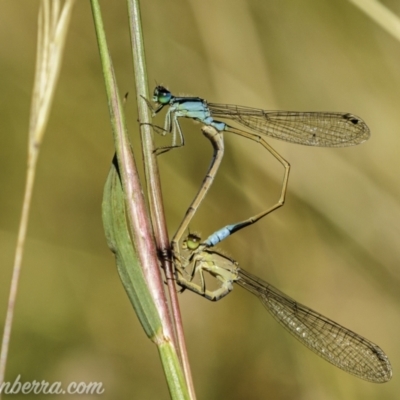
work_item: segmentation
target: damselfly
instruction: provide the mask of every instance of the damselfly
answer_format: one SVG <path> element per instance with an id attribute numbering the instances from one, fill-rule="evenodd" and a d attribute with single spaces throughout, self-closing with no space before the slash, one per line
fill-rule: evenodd
<path id="1" fill-rule="evenodd" d="M 179 122 L 180 117 L 190 118 L 201 122 L 206 125 L 212 126 L 219 131 L 231 131 L 260 142 L 260 135 L 234 128 L 223 122 L 217 121 L 214 117 L 236 121 L 251 130 L 271 137 L 293 143 L 312 146 L 331 147 L 340 147 L 356 145 L 361 143 L 368 139 L 370 135 L 369 129 L 362 119 L 350 113 L 330 112 L 308 112 L 270 111 L 235 105 L 209 103 L 205 100 L 197 97 L 176 97 L 167 89 L 162 86 L 156 86 L 152 99 L 158 107 L 154 110 L 154 115 L 161 111 L 165 106 L 169 106 L 165 121 L 164 130 L 173 134 L 173 146 L 178 132 L 181 142 L 180 146 L 184 144 L 184 137 Z"/>
<path id="2" fill-rule="evenodd" d="M 290 165 L 284 158 L 265 141 L 264 135 L 292 143 L 311 146 L 330 147 L 342 147 L 356 145 L 362 143 L 368 139 L 370 135 L 369 128 L 362 119 L 350 113 L 330 112 L 310 112 L 268 111 L 247 107 L 234 105 L 210 103 L 198 97 L 175 97 L 169 90 L 162 86 L 157 86 L 154 90 L 152 101 L 157 105 L 154 110 L 150 102 L 146 100 L 148 105 L 152 108 L 154 115 L 158 114 L 165 106 L 169 106 L 164 123 L 163 134 L 172 133 L 172 144 L 169 148 L 184 146 L 184 137 L 179 122 L 179 118 L 190 118 L 210 127 L 209 131 L 214 130 L 218 132 L 230 132 L 252 140 L 262 145 L 284 168 L 284 173 L 281 193 L 277 202 L 271 207 L 243 221 L 229 225 L 219 231 L 219 236 L 210 237 L 209 244 L 214 245 L 234 232 L 252 224 L 283 205 L 285 201 Z M 223 146 L 222 137 L 218 139 L 222 145 L 215 151 L 213 162 L 218 166 L 223 156 Z M 209 186 L 219 168 L 212 164 L 209 170 L 208 177 L 203 184 Z M 182 236 L 194 212 L 188 214 L 180 226 L 178 237 Z M 246 130 L 236 128 L 213 118 L 231 120 L 247 128 Z M 203 196 L 198 197 L 198 205 L 201 201 L 207 189 L 202 188 Z M 180 143 L 176 144 L 176 137 L 179 136 Z"/>
<path id="3" fill-rule="evenodd" d="M 389 381 L 392 375 L 392 369 L 388 358 L 379 346 L 348 329 L 292 299 L 273 286 L 240 268 L 237 262 L 213 249 L 200 244 L 201 238 L 193 234 L 189 234 L 183 242 L 180 256 L 182 263 L 182 269 L 177 270 L 177 280 L 180 285 L 213 301 L 217 301 L 227 295 L 233 288 L 233 282 L 249 291 L 259 298 L 262 303 L 277 321 L 304 345 L 330 363 L 360 378 L 376 383 L 383 383 Z M 220 287 L 214 290 L 209 290 L 206 286 L 204 273 L 208 273 L 220 282 Z M 200 285 L 193 281 L 197 275 L 200 280 Z"/>

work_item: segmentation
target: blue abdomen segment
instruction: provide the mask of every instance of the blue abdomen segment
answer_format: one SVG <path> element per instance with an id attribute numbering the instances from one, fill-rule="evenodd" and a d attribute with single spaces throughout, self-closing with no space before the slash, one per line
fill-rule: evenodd
<path id="1" fill-rule="evenodd" d="M 233 225 L 228 225 L 221 229 L 215 232 L 206 239 L 203 243 L 208 247 L 212 247 L 216 245 L 220 242 L 225 239 L 232 234 L 237 225 L 238 224 L 231 224 Z"/>
<path id="2" fill-rule="evenodd" d="M 205 242 L 203 242 L 207 247 L 211 247 L 214 246 L 234 233 L 239 230 L 247 226 L 253 224 L 251 223 L 255 222 L 250 219 L 238 223 L 227 225 L 219 230 L 215 232 L 207 238 Z"/>

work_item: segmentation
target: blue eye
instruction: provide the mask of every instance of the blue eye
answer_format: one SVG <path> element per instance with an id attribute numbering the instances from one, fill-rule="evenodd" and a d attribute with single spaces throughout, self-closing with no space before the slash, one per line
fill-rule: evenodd
<path id="1" fill-rule="evenodd" d="M 162 104 L 168 104 L 170 101 L 172 96 L 170 92 L 162 92 L 164 93 L 160 93 L 158 97 L 158 102 Z"/>
<path id="2" fill-rule="evenodd" d="M 164 105 L 169 104 L 170 100 L 171 102 L 172 95 L 170 91 L 169 91 L 165 88 L 161 86 L 159 86 L 155 88 L 153 96 L 153 101 Z"/>

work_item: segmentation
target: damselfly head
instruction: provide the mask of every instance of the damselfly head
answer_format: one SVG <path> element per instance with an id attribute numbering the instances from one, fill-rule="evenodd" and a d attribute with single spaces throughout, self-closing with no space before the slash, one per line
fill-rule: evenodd
<path id="1" fill-rule="evenodd" d="M 165 105 L 169 104 L 173 96 L 169 90 L 162 86 L 156 86 L 153 93 L 153 102 L 157 103 L 158 104 Z"/>

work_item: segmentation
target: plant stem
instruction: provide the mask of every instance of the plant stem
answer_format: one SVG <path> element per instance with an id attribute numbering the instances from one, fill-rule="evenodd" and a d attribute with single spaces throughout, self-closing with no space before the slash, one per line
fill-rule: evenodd
<path id="1" fill-rule="evenodd" d="M 128 137 L 122 103 L 119 95 L 114 71 L 111 58 L 108 49 L 98 0 L 91 0 L 93 14 L 103 71 L 108 101 L 117 160 L 118 174 L 121 185 L 120 195 L 115 195 L 119 190 L 116 184 L 111 192 L 108 184 L 106 200 L 103 204 L 103 219 L 109 244 L 116 255 L 121 278 L 133 304 L 135 310 L 145 311 L 137 314 L 151 339 L 158 347 L 172 399 L 188 399 L 189 395 L 178 358 L 173 338 L 173 331 L 164 291 L 164 287 L 158 263 L 157 252 L 135 162 Z M 120 212 L 113 213 L 113 217 L 108 214 L 110 199 L 116 199 L 122 196 L 124 201 L 124 215 Z M 151 293 L 152 301 L 159 314 L 156 319 L 146 312 L 152 313 L 153 306 L 148 302 L 142 303 L 139 294 Z M 131 278 L 138 272 L 130 270 L 137 267 L 141 268 L 148 290 L 142 287 L 142 282 Z M 120 262 L 130 258 L 134 260 L 132 264 L 128 262 Z M 142 307 L 145 303 L 149 305 L 148 310 Z M 126 223 L 121 223 L 121 216 Z M 130 238 L 128 245 L 126 238 Z"/>
<path id="2" fill-rule="evenodd" d="M 141 22 L 139 0 L 128 0 L 129 16 L 135 77 L 139 120 L 141 124 L 141 138 L 148 198 L 150 210 L 150 216 L 157 246 L 160 254 L 164 255 L 163 260 L 163 266 L 165 272 L 178 345 L 185 375 L 192 399 L 196 399 L 194 388 L 186 346 L 180 309 L 176 291 L 173 267 L 170 256 L 171 251 L 165 219 L 159 173 L 152 132 L 150 125 L 151 121 L 150 111 L 142 97 L 149 98 L 147 83 L 147 72 L 143 36 Z"/>

